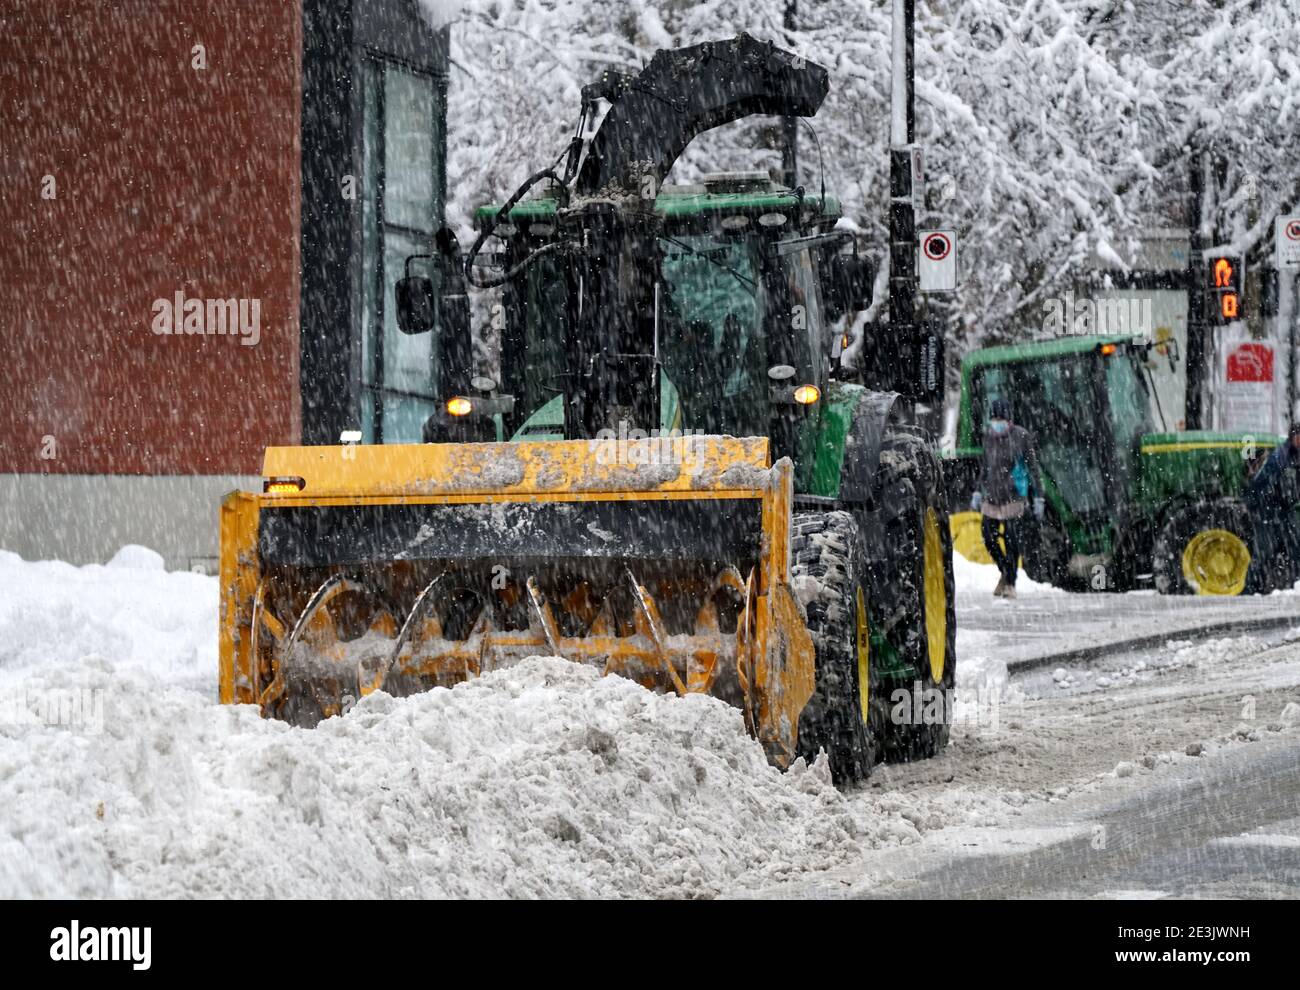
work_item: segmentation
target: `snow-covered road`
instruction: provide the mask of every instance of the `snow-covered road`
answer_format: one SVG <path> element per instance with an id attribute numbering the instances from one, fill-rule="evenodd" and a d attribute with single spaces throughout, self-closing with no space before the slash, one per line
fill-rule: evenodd
<path id="1" fill-rule="evenodd" d="M 398 700 L 379 695 L 316 730 L 302 731 L 215 703 L 216 584 L 210 577 L 165 573 L 156 557 L 135 547 L 105 567 L 26 562 L 0 552 L 0 896 L 686 896 L 811 893 L 820 896 L 923 890 L 967 896 L 992 889 L 1001 858 L 1092 847 L 1096 827 L 1135 819 L 1099 808 L 1130 795 L 1188 795 L 1245 752 L 1275 753 L 1258 766 L 1281 767 L 1300 741 L 1300 644 L 1245 638 L 1186 642 L 1080 665 L 1010 674 L 996 642 L 975 624 L 960 639 L 958 723 L 952 745 L 937 761 L 879 769 L 866 787 L 840 794 L 820 766 L 782 774 L 768 767 L 734 711 L 709 698 L 664 698 L 559 660 L 541 658 L 454 689 Z M 1233 834 L 1195 833 L 1223 854 L 1206 863 L 1253 862 L 1242 848 L 1284 848 L 1292 792 L 1273 788 L 1274 808 L 1252 798 L 1213 820 Z M 977 573 L 962 577 L 959 609 L 1045 610 L 1072 597 L 1030 587 L 1010 606 L 992 605 Z M 1188 889 L 1147 875 L 1126 880 L 1121 867 L 1099 892 Z M 1033 869 L 1024 861 L 1025 890 L 1041 890 L 1051 871 Z M 1261 777 L 1222 772 L 1223 787 Z M 949 872 L 975 855 L 984 866 Z M 1264 827 L 1266 840 L 1238 836 Z"/>
<path id="2" fill-rule="evenodd" d="M 1172 645 L 1166 649 L 1117 654 L 1088 667 L 1037 671 L 1013 678 L 999 725 L 959 729 L 944 756 L 926 763 L 880 768 L 868 787 L 942 802 L 953 785 L 1000 796 L 1005 805 L 931 831 L 918 843 L 888 855 L 870 851 L 853 868 L 771 889 L 772 896 L 955 897 L 1149 896 L 1300 897 L 1300 642 L 1293 631 L 1276 643 L 1248 637 Z"/>

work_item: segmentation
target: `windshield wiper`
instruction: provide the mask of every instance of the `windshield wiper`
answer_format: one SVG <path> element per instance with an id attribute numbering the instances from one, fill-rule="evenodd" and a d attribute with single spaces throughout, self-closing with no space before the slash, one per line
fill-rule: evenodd
<path id="1" fill-rule="evenodd" d="M 681 241 L 668 235 L 661 235 L 662 239 L 670 242 L 680 247 L 692 255 L 703 258 L 712 264 L 728 272 L 743 284 L 752 290 L 757 288 L 756 282 L 745 276 L 732 267 L 712 257 L 707 253 L 700 251 Z"/>

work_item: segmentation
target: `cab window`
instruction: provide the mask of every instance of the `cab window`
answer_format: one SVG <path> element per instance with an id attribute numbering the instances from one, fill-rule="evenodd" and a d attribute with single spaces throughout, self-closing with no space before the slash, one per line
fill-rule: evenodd
<path id="1" fill-rule="evenodd" d="M 748 240 L 724 238 L 701 234 L 685 234 L 662 239 L 662 266 L 665 289 L 660 357 L 663 371 L 677 389 L 684 427 L 712 433 L 749 435 L 765 433 L 768 398 L 766 388 L 767 355 L 762 323 L 766 302 L 754 244 Z"/>

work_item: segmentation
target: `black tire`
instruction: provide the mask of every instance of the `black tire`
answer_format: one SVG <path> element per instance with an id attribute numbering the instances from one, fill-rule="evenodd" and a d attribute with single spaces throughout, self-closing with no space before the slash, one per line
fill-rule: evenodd
<path id="1" fill-rule="evenodd" d="M 1220 499 L 1184 506 L 1173 511 L 1167 518 L 1156 536 L 1153 551 L 1153 571 L 1156 590 L 1163 594 L 1213 594 L 1225 592 L 1204 591 L 1184 573 L 1184 554 L 1193 539 L 1210 531 L 1223 530 L 1235 536 L 1249 551 L 1253 543 L 1253 533 L 1249 515 L 1243 503 L 1233 499 Z M 1245 575 L 1241 575 L 1243 584 Z"/>
<path id="2" fill-rule="evenodd" d="M 1054 513 L 1047 511 L 1042 519 L 1029 518 L 1024 521 L 1025 537 L 1022 558 L 1025 573 L 1031 580 L 1065 590 L 1075 592 L 1088 591 L 1088 583 L 1084 580 L 1069 572 L 1070 541 L 1063 526 Z"/>
<path id="3" fill-rule="evenodd" d="M 859 523 L 846 511 L 796 512 L 791 523 L 792 588 L 803 606 L 816 651 L 814 695 L 800 715 L 797 753 L 811 763 L 823 749 L 827 753 L 834 782 L 840 787 L 867 778 L 877 759 L 886 711 L 883 690 L 871 667 L 868 636 L 859 644 L 859 600 L 862 606 L 863 630 L 870 614 L 864 544 Z M 860 674 L 864 664 L 867 672 L 867 718 L 863 717 Z M 866 657 L 860 657 L 859 646 L 867 649 Z"/>
<path id="4" fill-rule="evenodd" d="M 885 725 L 883 757 L 890 762 L 905 762 L 933 757 L 947 746 L 950 735 L 956 664 L 955 636 L 956 628 L 951 536 L 940 465 L 931 445 L 924 437 L 902 432 L 886 433 L 881 456 L 877 518 L 879 553 L 872 562 L 871 586 L 872 618 L 892 651 L 913 674 L 890 683 L 890 703 Z M 916 719 L 916 686 L 920 685 L 920 720 Z M 896 692 L 902 690 L 902 702 L 895 702 Z"/>

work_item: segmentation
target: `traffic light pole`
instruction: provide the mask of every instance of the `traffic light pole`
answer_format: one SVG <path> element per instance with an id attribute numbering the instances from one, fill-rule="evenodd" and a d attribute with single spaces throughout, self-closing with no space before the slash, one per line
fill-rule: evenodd
<path id="1" fill-rule="evenodd" d="M 1187 278 L 1187 352 L 1185 360 L 1185 428 L 1189 430 L 1201 430 L 1206 334 L 1207 326 L 1204 251 L 1204 240 L 1202 232 L 1204 189 L 1204 154 L 1195 150 L 1190 163 L 1189 204 L 1189 244 Z"/>
<path id="2" fill-rule="evenodd" d="M 912 145 L 914 141 L 914 0 L 893 0 L 890 182 L 890 260 L 889 305 L 892 338 L 897 342 L 907 339 L 915 322 L 916 242 L 912 181 Z"/>

